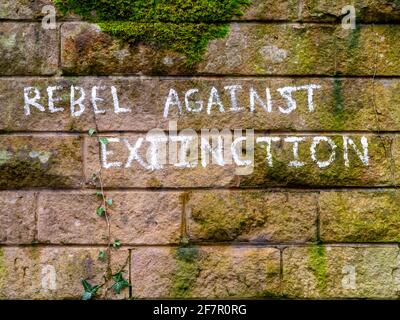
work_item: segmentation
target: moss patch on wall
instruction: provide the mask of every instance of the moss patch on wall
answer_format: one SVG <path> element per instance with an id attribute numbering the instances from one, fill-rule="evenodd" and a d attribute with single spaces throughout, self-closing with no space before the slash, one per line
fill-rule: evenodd
<path id="1" fill-rule="evenodd" d="M 312 271 L 315 277 L 318 290 L 322 293 L 325 291 L 326 287 L 327 269 L 326 260 L 326 256 L 325 247 L 321 245 L 310 247 L 309 252 L 309 267 Z"/>
<path id="2" fill-rule="evenodd" d="M 195 246 L 182 246 L 176 249 L 175 255 L 176 265 L 176 269 L 173 275 L 172 282 L 172 286 L 170 289 L 170 296 L 174 298 L 184 298 L 190 296 L 191 291 L 198 277 L 200 272 L 199 260 L 199 249 Z"/>
<path id="3" fill-rule="evenodd" d="M 164 49 L 168 49 L 183 54 L 187 57 L 187 64 L 192 65 L 200 60 L 210 40 L 225 37 L 229 30 L 229 22 L 233 16 L 242 14 L 241 9 L 249 5 L 251 0 L 88 0 L 84 1 L 78 0 L 53 0 L 63 14 L 72 13 L 77 14 L 89 21 L 98 24 L 103 31 L 133 44 L 143 43 Z"/>

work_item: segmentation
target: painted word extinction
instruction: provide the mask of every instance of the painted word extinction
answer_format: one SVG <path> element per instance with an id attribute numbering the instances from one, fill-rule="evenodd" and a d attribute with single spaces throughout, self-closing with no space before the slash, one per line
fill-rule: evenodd
<path id="1" fill-rule="evenodd" d="M 232 135 L 229 131 L 219 135 L 212 134 L 208 131 L 203 130 L 200 138 L 194 130 L 190 135 L 187 130 L 183 133 L 166 136 L 161 130 L 147 133 L 145 137 L 141 136 L 136 139 L 117 137 L 107 138 L 107 143 L 101 143 L 101 150 L 102 166 L 106 169 L 126 167 L 130 168 L 135 163 L 147 170 L 162 170 L 167 163 L 179 168 L 194 168 L 201 164 L 205 169 L 210 163 L 221 166 L 233 164 L 239 167 L 254 167 L 254 146 L 259 145 L 266 150 L 265 164 L 269 167 L 274 167 L 274 161 L 287 161 L 287 166 L 298 168 L 302 167 L 311 161 L 321 169 L 329 167 L 336 161 L 342 161 L 345 167 L 350 167 L 350 161 L 359 161 L 365 166 L 369 165 L 368 137 L 351 138 L 347 136 L 340 136 L 341 142 L 329 136 L 286 136 L 254 136 L 253 130 L 247 130 L 245 137 L 236 133 Z M 284 158 L 280 160 L 275 148 L 288 150 Z M 308 151 L 309 159 L 304 159 L 304 152 L 299 153 L 299 149 Z M 343 159 L 338 158 L 338 149 L 342 149 Z M 306 150 L 305 141 L 309 144 Z"/>

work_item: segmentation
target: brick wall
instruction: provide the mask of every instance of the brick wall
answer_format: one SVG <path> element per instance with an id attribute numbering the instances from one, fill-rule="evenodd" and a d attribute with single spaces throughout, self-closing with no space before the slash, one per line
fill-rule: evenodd
<path id="1" fill-rule="evenodd" d="M 400 46 L 400 6 L 398 1 L 354 0 L 359 28 L 346 30 L 341 25 L 341 9 L 348 1 L 289 0 L 285 1 L 255 0 L 242 17 L 233 19 L 228 37 L 211 41 L 201 63 L 189 68 L 178 53 L 145 45 L 130 45 L 99 31 L 98 27 L 72 15 L 58 17 L 56 30 L 43 30 L 41 8 L 51 2 L 47 0 L 0 0 L 0 240 L 0 297 L 6 299 L 61 299 L 80 298 L 82 291 L 80 280 L 87 279 L 92 283 L 100 282 L 107 263 L 98 258 L 98 252 L 107 246 L 106 222 L 95 214 L 100 200 L 94 194 L 99 185 L 92 181 L 92 174 L 100 171 L 99 141 L 86 133 L 92 127 L 103 137 L 119 139 L 120 143 L 111 143 L 113 161 L 122 162 L 119 168 L 102 169 L 102 184 L 113 203 L 110 216 L 112 237 L 121 241 L 121 248 L 113 250 L 112 263 L 115 270 L 120 268 L 133 287 L 117 295 L 109 294 L 107 298 L 225 298 L 229 297 L 350 298 L 398 298 L 400 290 L 400 264 L 398 243 L 400 239 L 399 145 L 400 119 Z M 238 175 L 234 166 L 218 166 L 145 170 L 136 162 L 125 166 L 130 154 L 122 141 L 135 142 L 153 128 L 168 129 L 169 120 L 176 120 L 178 128 L 254 129 L 257 136 L 272 135 L 280 139 L 272 167 L 266 164 L 265 148 L 256 147 L 254 167 L 250 175 Z M 175 106 L 165 118 L 165 101 L 172 87 L 184 103 L 185 92 L 197 87 L 199 96 L 206 105 L 212 87 L 217 89 L 225 106 L 230 106 L 232 96 L 223 88 L 239 84 L 238 104 L 248 109 L 240 112 L 218 111 L 179 114 Z M 336 159 L 326 168 L 318 167 L 309 156 L 314 137 L 329 137 L 337 146 Z M 297 109 L 288 114 L 277 111 L 286 101 L 277 89 L 290 86 L 300 87 L 311 84 L 319 85 L 313 96 L 314 111 L 309 110 L 307 90 L 296 94 Z M 250 88 L 263 95 L 267 87 L 272 94 L 273 110 L 265 113 L 258 104 L 254 112 L 248 112 Z M 354 151 L 346 163 L 344 137 L 352 138 L 359 149 L 362 136 L 368 140 L 369 163 L 365 166 Z M 281 142 L 288 137 L 304 137 L 298 157 L 305 163 L 299 168 L 287 166 L 293 158 L 292 147 Z M 76 88 L 75 99 L 85 93 L 85 109 L 79 117 L 71 114 L 71 87 Z M 98 104 L 105 113 L 95 113 L 89 100 L 94 86 L 104 87 Z M 42 108 L 24 103 L 25 88 L 36 89 L 40 96 L 36 101 Z M 51 112 L 48 87 L 57 87 L 56 107 L 65 109 Z M 132 112 L 116 112 L 112 86 L 118 91 L 119 108 L 131 108 Z M 329 152 L 324 149 L 321 158 Z"/>

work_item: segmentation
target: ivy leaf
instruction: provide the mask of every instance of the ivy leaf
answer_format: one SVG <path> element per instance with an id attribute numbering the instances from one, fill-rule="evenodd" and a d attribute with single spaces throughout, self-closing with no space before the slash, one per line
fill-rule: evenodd
<path id="1" fill-rule="evenodd" d="M 100 251 L 98 255 L 99 260 L 100 259 L 104 259 L 106 256 L 106 252 L 104 251 Z"/>
<path id="2" fill-rule="evenodd" d="M 97 292 L 101 285 L 97 285 L 93 286 L 86 280 L 81 280 L 81 283 L 84 289 L 84 292 L 82 296 L 82 300 L 88 300 L 92 299 Z"/>
<path id="3" fill-rule="evenodd" d="M 101 197 L 103 196 L 102 192 L 98 191 L 95 193 L 96 196 Z"/>
<path id="4" fill-rule="evenodd" d="M 88 130 L 88 132 L 89 136 L 93 136 L 95 134 L 95 130 L 91 128 Z"/>
<path id="5" fill-rule="evenodd" d="M 98 216 L 102 217 L 102 215 L 103 217 L 105 213 L 105 209 L 102 205 L 101 207 L 97 208 L 96 212 Z"/>
<path id="6" fill-rule="evenodd" d="M 120 240 L 115 240 L 113 244 L 114 249 L 115 248 L 119 248 L 121 245 L 121 244 Z"/>
<path id="7" fill-rule="evenodd" d="M 113 199 L 109 199 L 106 201 L 109 206 L 111 206 L 113 203 Z"/>
<path id="8" fill-rule="evenodd" d="M 122 271 L 112 276 L 115 283 L 112 285 L 112 289 L 118 294 L 122 291 L 121 290 L 127 287 L 129 287 L 129 282 L 125 279 L 123 277 Z"/>
<path id="9" fill-rule="evenodd" d="M 99 140 L 101 144 L 106 145 L 110 142 L 109 141 L 106 137 L 100 137 Z"/>

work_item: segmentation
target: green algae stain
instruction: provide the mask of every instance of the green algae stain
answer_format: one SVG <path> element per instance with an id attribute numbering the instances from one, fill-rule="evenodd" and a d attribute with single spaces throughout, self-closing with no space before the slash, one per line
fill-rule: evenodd
<path id="1" fill-rule="evenodd" d="M 189 297 L 192 289 L 193 288 L 200 273 L 199 258 L 199 249 L 194 246 L 182 246 L 175 250 L 174 254 L 176 262 L 176 269 L 173 274 L 172 281 L 172 285 L 170 289 L 170 296 L 174 298 L 185 298 Z"/>
<path id="2" fill-rule="evenodd" d="M 326 288 L 327 269 L 326 260 L 326 254 L 325 247 L 321 245 L 310 247 L 309 252 L 309 256 L 308 267 L 313 273 L 316 279 L 317 283 L 317 287 L 320 292 L 324 292 Z"/>
<path id="3" fill-rule="evenodd" d="M 250 5 L 250 0 L 100 0 L 53 0 L 62 14 L 72 13 L 80 15 L 86 20 L 98 24 L 103 31 L 132 44 L 144 43 L 158 48 L 171 50 L 185 55 L 189 66 L 201 61 L 202 56 L 206 50 L 209 41 L 225 37 L 229 31 L 229 22 L 233 16 L 242 16 L 242 9 Z"/>

